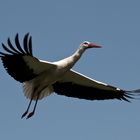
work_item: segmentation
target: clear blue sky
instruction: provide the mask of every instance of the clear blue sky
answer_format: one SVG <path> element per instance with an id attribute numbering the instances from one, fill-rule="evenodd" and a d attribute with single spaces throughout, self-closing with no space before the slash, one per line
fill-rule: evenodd
<path id="1" fill-rule="evenodd" d="M 25 33 L 30 32 L 33 38 L 33 47 L 34 55 L 39 58 L 50 61 L 56 61 L 72 54 L 83 40 L 87 40 L 95 42 L 103 46 L 103 49 L 98 49 L 88 50 L 74 67 L 74 69 L 97 80 L 128 90 L 138 88 L 140 88 L 140 0 L 66 0 L 41 0 L 37 1 L 33 0 L 0 0 L 0 42 L 6 43 L 7 37 L 11 37 L 12 40 L 17 32 L 20 34 L 20 38 L 22 39 Z M 46 98 L 39 102 L 35 116 L 28 120 L 19 118 L 25 110 L 29 102 L 23 95 L 21 84 L 12 79 L 5 71 L 1 63 L 0 64 L 0 86 L 1 90 L 0 105 L 0 140 L 7 140 L 11 139 L 16 140 L 26 140 L 30 139 L 35 140 L 41 139 L 56 140 L 94 140 L 113 140 L 140 140 L 140 100 L 134 100 L 130 103 L 115 100 L 111 101 L 91 101 L 81 100 L 60 96 L 55 94 Z"/>

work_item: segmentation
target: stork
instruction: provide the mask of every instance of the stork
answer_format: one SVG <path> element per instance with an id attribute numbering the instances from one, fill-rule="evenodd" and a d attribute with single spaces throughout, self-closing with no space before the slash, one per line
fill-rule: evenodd
<path id="1" fill-rule="evenodd" d="M 23 43 L 22 47 L 20 43 L 18 34 L 16 34 L 15 39 L 15 46 L 11 42 L 9 37 L 6 45 L 2 43 L 2 47 L 7 52 L 0 52 L 0 57 L 2 61 L 4 67 L 10 76 L 16 80 L 22 83 L 23 89 L 24 94 L 30 101 L 26 110 L 21 117 L 22 118 L 26 116 L 27 119 L 33 116 L 35 112 L 38 101 L 54 92 L 60 95 L 64 95 L 69 97 L 73 97 L 81 99 L 92 100 L 118 99 L 120 100 L 131 101 L 128 99 L 133 99 L 135 95 L 139 95 L 140 89 L 136 90 L 128 91 L 97 81 L 71 69 L 80 58 L 85 51 L 90 48 L 101 48 L 101 46 L 95 44 L 87 41 L 81 43 L 79 48 L 70 56 L 66 58 L 56 62 L 51 62 L 40 60 L 33 55 L 32 50 L 32 38 L 28 33 L 24 35 Z M 35 103 L 32 111 L 30 113 L 29 111 L 33 99 Z"/>

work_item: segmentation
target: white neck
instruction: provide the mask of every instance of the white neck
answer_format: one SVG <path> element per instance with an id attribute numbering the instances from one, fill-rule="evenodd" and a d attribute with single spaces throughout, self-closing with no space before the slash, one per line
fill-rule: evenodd
<path id="1" fill-rule="evenodd" d="M 54 62 L 54 64 L 58 64 L 59 66 L 67 69 L 71 69 L 74 65 L 80 58 L 86 49 L 83 47 L 79 47 L 81 48 L 78 48 L 76 52 L 72 55 L 66 58 L 56 62 Z"/>
<path id="2" fill-rule="evenodd" d="M 74 54 L 64 60 L 68 61 L 67 62 L 67 66 L 70 68 L 72 68 L 78 60 L 79 60 L 86 49 L 83 47 L 79 47 L 81 48 L 78 48 Z"/>
<path id="3" fill-rule="evenodd" d="M 79 47 L 81 48 L 78 48 L 76 52 L 72 55 L 73 59 L 73 60 L 75 63 L 80 59 L 82 55 L 85 51 L 86 49 L 83 47 Z"/>

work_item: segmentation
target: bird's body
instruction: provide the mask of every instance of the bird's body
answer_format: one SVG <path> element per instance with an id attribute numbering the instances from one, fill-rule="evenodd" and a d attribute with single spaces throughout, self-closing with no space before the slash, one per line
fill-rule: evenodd
<path id="1" fill-rule="evenodd" d="M 65 74 L 66 73 L 68 72 L 79 59 L 85 50 L 85 48 L 84 47 L 80 47 L 73 55 L 64 59 L 54 62 L 49 62 L 40 60 L 39 59 L 37 63 L 33 62 L 36 60 L 32 60 L 34 58 L 29 58 L 29 55 L 26 59 L 26 55 L 24 59 L 28 66 L 28 67 L 32 66 L 35 70 L 40 70 L 35 72 L 39 74 L 38 75 L 37 77 L 29 81 L 26 81 L 23 83 L 24 91 L 28 91 L 28 87 L 30 87 L 30 93 L 28 94 L 31 100 L 31 95 L 34 94 L 33 99 L 37 100 L 36 99 L 38 95 L 39 95 L 38 99 L 42 99 L 44 95 L 45 96 L 50 95 L 52 92 L 52 84 L 53 84 L 57 81 L 61 80 Z M 31 59 L 31 63 L 29 60 L 29 59 Z"/>
<path id="2" fill-rule="evenodd" d="M 26 111 L 22 116 L 23 118 L 28 113 L 32 100 L 36 100 L 33 111 L 26 117 L 29 118 L 34 114 L 38 100 L 43 98 L 49 95 L 54 92 L 60 95 L 64 95 L 70 97 L 74 97 L 82 99 L 93 100 L 116 99 L 129 101 L 128 99 L 133 97 L 132 92 L 136 93 L 140 91 L 138 90 L 130 91 L 126 91 L 106 84 L 95 80 L 85 76 L 71 69 L 74 65 L 80 58 L 86 49 L 91 48 L 100 48 L 100 46 L 94 44 L 89 42 L 83 42 L 74 54 L 66 58 L 56 62 L 51 62 L 40 60 L 34 57 L 32 53 L 32 41 L 28 34 L 25 35 L 23 42 L 23 49 L 20 45 L 18 37 L 18 33 L 15 38 L 15 42 L 16 48 L 12 45 L 10 39 L 7 41 L 9 48 L 3 44 L 2 45 L 4 49 L 7 53 L 0 52 L 0 56 L 2 60 L 4 66 L 8 73 L 16 80 L 23 84 L 23 90 L 26 97 L 30 99 L 30 102 Z"/>

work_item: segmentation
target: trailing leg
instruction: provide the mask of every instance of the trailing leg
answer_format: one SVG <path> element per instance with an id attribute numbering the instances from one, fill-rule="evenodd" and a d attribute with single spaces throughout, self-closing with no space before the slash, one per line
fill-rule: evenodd
<path id="1" fill-rule="evenodd" d="M 32 102 L 33 98 L 33 96 L 30 100 L 29 104 L 26 111 L 25 111 L 21 117 L 21 118 L 25 117 L 28 112 Z"/>
<path id="2" fill-rule="evenodd" d="M 32 112 L 29 113 L 26 119 L 27 119 L 33 116 L 35 112 L 38 101 L 39 97 L 39 95 L 38 93 L 37 99 L 36 99 L 34 107 Z"/>

